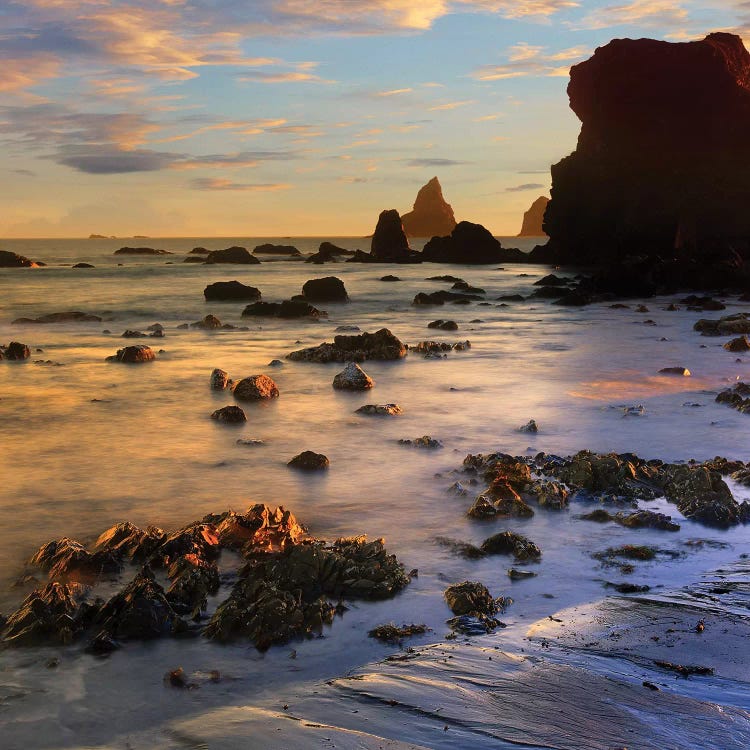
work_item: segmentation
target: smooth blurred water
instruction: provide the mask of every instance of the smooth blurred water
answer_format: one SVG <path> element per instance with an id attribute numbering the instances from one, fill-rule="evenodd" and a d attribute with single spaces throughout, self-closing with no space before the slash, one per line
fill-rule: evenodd
<path id="1" fill-rule="evenodd" d="M 253 248 L 262 238 L 185 238 L 164 240 L 10 240 L 1 247 L 49 264 L 41 269 L 0 269 L 0 341 L 19 340 L 44 351 L 31 356 L 63 365 L 0 362 L 1 487 L 0 612 L 7 613 L 29 589 L 11 588 L 26 560 L 43 542 L 65 535 L 87 542 L 118 520 L 175 528 L 208 513 L 262 502 L 287 505 L 319 537 L 359 534 L 386 537 L 389 550 L 421 574 L 402 595 L 389 602 L 355 605 L 323 638 L 260 654 L 245 645 L 221 647 L 201 641 L 132 644 L 103 662 L 72 648 L 0 653 L 0 719 L 9 738 L 27 748 L 74 746 L 126 734 L 134 720 L 156 728 L 168 717 L 284 690 L 286 686 L 338 674 L 390 651 L 365 636 L 371 626 L 386 621 L 425 621 L 440 639 L 448 613 L 441 596 L 446 583 L 469 578 L 516 599 L 500 639 L 520 648 L 527 625 L 559 608 L 600 598 L 606 575 L 589 556 L 593 550 L 632 540 L 676 548 L 695 537 L 726 541 L 728 549 L 705 547 L 674 561 L 641 565 L 633 580 L 671 587 L 690 581 L 706 569 L 736 558 L 750 537 L 745 527 L 720 532 L 683 520 L 680 534 L 579 523 L 580 507 L 558 514 L 539 511 L 533 519 L 479 523 L 464 517 L 472 498 L 446 493 L 466 453 L 491 451 L 571 453 L 584 448 L 676 460 L 722 456 L 749 460 L 750 417 L 713 402 L 716 391 L 738 378 L 750 378 L 749 359 L 722 350 L 723 339 L 701 337 L 691 329 L 697 319 L 749 309 L 730 299 L 726 313 L 666 312 L 667 299 L 647 299 L 648 315 L 596 304 L 583 309 L 559 307 L 542 300 L 499 306 L 499 294 L 528 293 L 549 267 L 506 264 L 504 268 L 430 265 L 396 266 L 337 263 L 318 266 L 269 256 L 252 266 L 182 264 L 185 255 L 194 245 L 215 249 L 237 244 Z M 364 395 L 335 392 L 330 383 L 342 366 L 285 361 L 289 351 L 331 340 L 340 325 L 357 325 L 365 332 L 387 327 L 404 342 L 471 340 L 472 349 L 433 361 L 411 353 L 404 361 L 363 363 L 377 385 Z M 202 289 L 212 281 L 236 279 L 259 288 L 267 302 L 290 298 L 307 279 L 335 274 L 345 282 L 351 302 L 322 304 L 330 318 L 317 322 L 240 318 L 244 303 L 205 303 Z M 521 529 L 544 550 L 537 579 L 510 584 L 505 558 L 465 561 L 433 543 L 437 534 L 477 542 L 504 528 Z M 210 412 L 234 401 L 230 393 L 211 393 L 207 379 L 216 366 L 237 379 L 264 371 L 276 381 L 282 394 L 274 403 L 244 405 L 249 421 L 238 428 L 214 423 Z M 425 277 L 448 273 L 486 289 L 488 304 L 412 307 L 414 294 L 450 287 Z M 141 341 L 163 351 L 155 363 L 128 367 L 104 361 L 121 346 L 140 341 L 119 338 L 124 329 L 143 329 L 155 321 L 165 325 L 166 338 Z M 181 664 L 188 670 L 217 668 L 234 679 L 184 698 L 163 688 L 162 673 Z M 77 309 L 103 316 L 104 323 L 19 326 L 12 319 Z M 332 467 L 323 475 L 298 474 L 285 465 L 292 456 L 308 448 L 328 455 Z M 249 331 L 178 330 L 176 326 L 210 314 Z M 398 402 L 405 414 L 391 420 L 353 414 L 361 404 Z M 156 246 L 179 253 L 174 256 L 113 256 L 123 244 Z M 433 451 L 401 446 L 397 440 L 426 434 L 441 439 L 445 448 Z M 314 253 L 320 238 L 271 239 Z M 456 320 L 458 332 L 426 329 L 436 317 Z M 342 247 L 368 249 L 369 239 L 330 238 Z M 664 366 L 687 366 L 692 377 L 659 376 Z M 645 416 L 624 418 L 621 406 L 643 404 Z M 538 436 L 517 431 L 531 417 L 540 425 Z M 503 244 L 529 250 L 535 241 L 504 239 Z M 263 446 L 236 445 L 237 438 L 262 438 Z M 44 667 L 52 652 L 63 660 L 56 671 Z M 378 281 L 387 272 L 400 276 L 400 283 Z M 95 264 L 93 269 L 71 269 L 79 260 Z M 736 486 L 740 501 L 750 490 Z M 277 357 L 284 367 L 267 367 Z M 663 509 L 679 519 L 673 505 Z"/>

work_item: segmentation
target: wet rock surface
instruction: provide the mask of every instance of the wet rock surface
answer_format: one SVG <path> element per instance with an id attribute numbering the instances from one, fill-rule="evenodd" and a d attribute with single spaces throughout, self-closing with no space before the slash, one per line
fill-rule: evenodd
<path id="1" fill-rule="evenodd" d="M 295 361 L 308 361 L 325 363 L 330 362 L 361 362 L 369 359 L 378 360 L 395 360 L 406 356 L 407 348 L 402 342 L 387 329 L 383 328 L 373 333 L 364 333 L 357 335 L 339 335 L 334 337 L 333 343 L 323 343 L 318 346 L 295 351 L 287 355 L 288 359 Z"/>
<path id="2" fill-rule="evenodd" d="M 293 468 L 305 471 L 317 471 L 329 468 L 330 464 L 329 459 L 323 454 L 307 450 L 297 455 L 289 461 L 287 465 Z"/>
<path id="3" fill-rule="evenodd" d="M 5 359 L 11 361 L 23 361 L 29 359 L 31 355 L 30 347 L 22 342 L 12 341 L 6 346 L 0 345 L 0 360 Z"/>
<path id="4" fill-rule="evenodd" d="M 6 250 L 0 250 L 0 267 L 4 268 L 35 267 L 38 265 L 26 257 Z"/>
<path id="5" fill-rule="evenodd" d="M 339 373 L 334 377 L 332 385 L 334 389 L 343 390 L 361 391 L 371 389 L 375 384 L 374 380 L 363 370 L 356 363 L 352 362 L 347 365 L 343 371 Z"/>
<path id="6" fill-rule="evenodd" d="M 327 317 L 327 312 L 323 311 L 304 301 L 298 300 L 285 300 L 279 303 L 277 302 L 265 302 L 261 301 L 255 302 L 245 307 L 242 313 L 242 317 L 274 317 L 286 319 L 301 318 L 317 319 Z"/>
<path id="7" fill-rule="evenodd" d="M 210 376 L 209 385 L 212 390 L 225 390 L 232 387 L 233 382 L 226 371 L 217 368 L 212 371 Z"/>
<path id="8" fill-rule="evenodd" d="M 48 324 L 70 322 L 79 322 L 83 323 L 90 322 L 102 322 L 103 319 L 99 316 L 79 311 L 66 311 L 43 315 L 36 318 L 30 318 L 24 317 L 13 320 L 12 324 Z"/>
<path id="9" fill-rule="evenodd" d="M 255 247 L 252 252 L 255 254 L 264 254 L 297 257 L 301 256 L 300 251 L 294 246 L 268 243 L 264 243 Z"/>
<path id="10" fill-rule="evenodd" d="M 246 285 L 234 279 L 233 281 L 215 282 L 208 285 L 204 290 L 204 296 L 206 300 L 217 301 L 251 301 L 260 300 L 261 296 L 260 290 L 254 287 Z"/>
<path id="11" fill-rule="evenodd" d="M 153 361 L 157 358 L 152 349 L 145 345 L 134 345 L 118 350 L 116 354 L 106 359 L 112 361 L 129 364 L 130 363 L 143 363 Z"/>
<path id="12" fill-rule="evenodd" d="M 734 386 L 719 393 L 715 401 L 719 403 L 724 403 L 728 405 L 742 413 L 750 413 L 750 385 L 743 382 L 737 382 Z"/>
<path id="13" fill-rule="evenodd" d="M 244 411 L 241 407 L 229 405 L 221 408 L 215 411 L 211 414 L 211 418 L 221 423 L 232 424 L 237 424 L 246 422 L 247 418 Z"/>
<path id="14" fill-rule="evenodd" d="M 127 247 L 127 246 L 119 249 L 114 252 L 115 255 L 147 255 L 149 256 L 174 254 L 169 251 L 161 249 L 148 247 Z"/>
<path id="15" fill-rule="evenodd" d="M 337 277 L 331 276 L 317 279 L 311 279 L 305 282 L 302 288 L 302 296 L 307 300 L 314 302 L 344 302 L 349 300 L 348 295 L 342 280 Z"/>
<path id="16" fill-rule="evenodd" d="M 247 377 L 237 382 L 233 390 L 234 397 L 239 400 L 244 401 L 253 401 L 274 399 L 279 397 L 280 393 L 278 387 L 269 376 L 262 374 Z"/>
<path id="17" fill-rule="evenodd" d="M 379 405 L 371 404 L 365 405 L 357 409 L 356 413 L 375 416 L 397 416 L 404 412 L 399 405 L 390 403 Z"/>

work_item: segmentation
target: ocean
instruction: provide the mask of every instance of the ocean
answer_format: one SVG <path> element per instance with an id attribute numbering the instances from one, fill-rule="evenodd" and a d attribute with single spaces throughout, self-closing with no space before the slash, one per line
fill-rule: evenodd
<path id="1" fill-rule="evenodd" d="M 321 266 L 263 255 L 260 266 L 182 264 L 191 247 L 254 246 L 263 242 L 292 244 L 308 255 L 325 239 L 350 249 L 370 247 L 364 238 L 244 238 L 4 240 L 0 247 L 48 264 L 39 269 L 0 269 L 0 342 L 21 341 L 31 346 L 32 358 L 26 363 L 0 362 L 1 490 L 0 612 L 7 616 L 33 586 L 19 581 L 26 560 L 45 542 L 65 536 L 87 542 L 118 521 L 175 529 L 210 512 L 245 509 L 256 502 L 289 507 L 314 536 L 330 539 L 357 534 L 386 538 L 387 549 L 420 575 L 395 599 L 355 604 L 320 637 L 259 652 L 249 644 L 218 645 L 198 639 L 130 643 L 104 660 L 84 652 L 81 646 L 0 651 L 0 747 L 5 748 L 224 747 L 232 743 L 187 739 L 180 726 L 219 726 L 226 707 L 277 707 L 395 652 L 366 636 L 380 622 L 424 622 L 432 631 L 408 644 L 416 647 L 441 641 L 448 632 L 443 592 L 450 581 L 475 580 L 515 600 L 503 617 L 507 627 L 481 639 L 515 655 L 530 651 L 529 627 L 555 613 L 603 600 L 607 575 L 590 555 L 603 548 L 634 541 L 682 550 L 689 539 L 705 541 L 675 558 L 639 565 L 628 581 L 671 592 L 740 559 L 750 540 L 749 526 L 718 530 L 687 520 L 662 498 L 645 505 L 670 514 L 683 527 L 675 534 L 580 522 L 580 507 L 557 513 L 538 511 L 533 519 L 478 522 L 465 516 L 472 499 L 448 493 L 466 454 L 497 451 L 520 455 L 615 451 L 672 461 L 721 457 L 749 460 L 750 417 L 713 401 L 718 390 L 749 376 L 750 358 L 722 350 L 723 339 L 701 337 L 692 327 L 698 319 L 748 310 L 748 304 L 726 297 L 727 312 L 665 311 L 673 297 L 630 301 L 627 310 L 601 303 L 582 308 L 557 307 L 540 298 L 501 305 L 499 295 L 532 293 L 534 281 L 551 271 L 547 266 L 375 265 L 332 263 Z M 331 340 L 339 326 L 357 326 L 364 332 L 387 327 L 404 342 L 469 340 L 472 348 L 432 360 L 412 353 L 402 361 L 362 363 L 377 385 L 366 394 L 334 391 L 330 382 L 343 365 L 287 361 L 289 351 Z M 241 317 L 242 302 L 206 303 L 202 291 L 209 282 L 235 279 L 259 288 L 265 301 L 280 301 L 300 292 L 305 280 L 330 275 L 343 280 L 351 301 L 319 304 L 329 316 L 316 322 Z M 537 578 L 511 583 L 503 559 L 465 560 L 435 542 L 437 535 L 477 543 L 501 528 L 522 531 L 544 551 Z M 233 401 L 231 393 L 208 390 L 210 372 L 219 366 L 236 379 L 263 372 L 275 379 L 281 394 L 275 402 L 246 405 L 248 421 L 239 427 L 216 424 L 209 414 Z M 432 307 L 412 306 L 414 295 L 450 287 L 425 278 L 450 273 L 486 290 L 486 302 Z M 749 708 L 750 689 L 708 677 L 681 682 L 676 693 L 715 705 Z M 162 675 L 179 666 L 192 673 L 220 670 L 222 682 L 189 692 L 165 688 Z M 100 315 L 104 322 L 17 326 L 12 320 L 72 309 Z M 159 350 L 156 362 L 136 368 L 105 361 L 118 347 L 144 342 Z M 321 476 L 293 472 L 285 463 L 304 449 L 326 454 L 332 466 Z M 608 660 L 582 659 L 590 672 L 639 684 L 644 673 Z M 404 414 L 392 419 L 372 419 L 354 413 L 365 403 L 398 403 Z M 247 330 L 178 329 L 209 314 Z M 114 256 L 122 245 L 146 245 L 172 251 L 174 256 Z M 163 339 L 124 340 L 122 332 L 162 323 Z M 709 747 L 688 728 L 675 731 L 674 748 Z M 441 440 L 443 448 L 427 451 L 398 443 L 426 434 Z M 425 742 L 405 718 L 390 739 Z M 426 328 L 437 317 L 457 321 L 457 332 Z M 447 732 L 426 742 L 430 747 L 458 747 Z M 686 366 L 691 377 L 660 376 L 660 368 Z M 532 249 L 535 239 L 501 238 L 504 245 Z M 474 747 L 508 747 L 477 733 Z M 737 499 L 750 498 L 750 489 L 730 482 Z M 525 434 L 517 428 L 534 418 L 540 432 Z M 625 415 L 630 406 L 643 406 L 641 416 Z M 238 438 L 262 440 L 258 445 L 237 444 Z M 379 281 L 392 272 L 400 282 Z M 81 261 L 96 267 L 73 269 Z"/>

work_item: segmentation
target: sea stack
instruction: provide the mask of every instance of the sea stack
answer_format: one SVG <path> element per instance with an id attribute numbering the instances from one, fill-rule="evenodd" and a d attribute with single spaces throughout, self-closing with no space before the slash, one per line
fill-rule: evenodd
<path id="1" fill-rule="evenodd" d="M 592 58 L 572 67 L 568 89 L 570 106 L 582 123 L 576 151 L 552 167 L 552 199 L 546 210 L 544 228 L 551 240 L 545 254 L 550 261 L 606 265 L 637 255 L 651 262 L 650 268 L 656 288 L 668 274 L 681 286 L 737 286 L 747 282 L 750 253 L 750 213 L 746 209 L 750 186 L 750 171 L 737 166 L 750 164 L 750 57 L 739 36 L 714 32 L 701 41 L 675 43 L 645 39 L 617 39 L 596 50 Z M 668 264 L 667 272 L 653 265 L 657 259 Z"/>
<path id="2" fill-rule="evenodd" d="M 403 227 L 401 217 L 396 209 L 381 211 L 372 239 L 371 246 L 371 256 L 374 261 L 385 262 L 408 262 L 411 257 L 411 250 Z"/>
<path id="3" fill-rule="evenodd" d="M 428 237 L 449 235 L 456 225 L 453 209 L 444 199 L 441 186 L 438 177 L 434 177 L 419 190 L 411 212 L 404 214 L 401 218 L 405 233 L 410 237 Z"/>
<path id="4" fill-rule="evenodd" d="M 518 237 L 541 237 L 545 236 L 545 232 L 543 228 L 543 224 L 545 212 L 549 199 L 544 196 L 539 196 L 532 204 L 528 210 L 524 213 L 521 231 L 519 232 Z"/>

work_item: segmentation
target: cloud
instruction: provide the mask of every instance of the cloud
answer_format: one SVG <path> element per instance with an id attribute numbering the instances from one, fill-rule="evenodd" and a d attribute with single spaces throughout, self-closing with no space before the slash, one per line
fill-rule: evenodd
<path id="1" fill-rule="evenodd" d="M 548 186 L 538 183 L 528 183 L 519 185 L 505 188 L 505 192 L 522 192 L 532 190 L 544 189 Z"/>
<path id="2" fill-rule="evenodd" d="M 98 175 L 156 171 L 169 167 L 175 160 L 175 155 L 167 152 L 161 152 L 145 149 L 122 150 L 111 146 L 89 146 L 65 145 L 60 148 L 55 158 L 57 163 L 85 173 Z"/>
<path id="3" fill-rule="evenodd" d="M 686 22 L 688 18 L 688 12 L 682 4 L 673 0 L 634 0 L 633 2 L 621 4 L 615 4 L 596 9 L 587 14 L 576 24 L 575 28 L 584 29 L 603 29 L 615 26 L 628 25 L 651 26 L 673 30 Z"/>
<path id="4" fill-rule="evenodd" d="M 382 97 L 387 97 L 400 95 L 412 92 L 414 90 L 409 87 L 405 88 L 401 88 L 390 90 L 378 92 L 375 93 L 375 96 Z"/>
<path id="5" fill-rule="evenodd" d="M 470 162 L 449 159 L 445 158 L 416 158 L 407 160 L 407 166 L 417 168 L 438 167 L 450 167 L 468 164 Z"/>
<path id="6" fill-rule="evenodd" d="M 569 75 L 570 64 L 584 59 L 590 52 L 589 48 L 582 46 L 573 47 L 550 53 L 545 52 L 545 47 L 529 45 L 523 41 L 507 49 L 506 55 L 508 62 L 497 65 L 484 65 L 474 70 L 471 74 L 473 78 L 482 81 L 491 81 L 508 79 L 527 76 L 544 77 L 553 76 L 565 76 Z"/>
<path id="7" fill-rule="evenodd" d="M 462 101 L 457 101 L 449 102 L 437 105 L 429 108 L 429 111 L 446 111 L 451 110 L 470 105 L 476 103 L 476 100 L 464 100 Z"/>
<path id="8" fill-rule="evenodd" d="M 190 181 L 189 185 L 192 189 L 206 191 L 233 191 L 256 192 L 274 192 L 291 189 L 294 185 L 283 183 L 239 183 L 223 178 L 197 178 Z"/>

